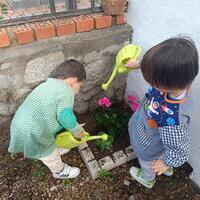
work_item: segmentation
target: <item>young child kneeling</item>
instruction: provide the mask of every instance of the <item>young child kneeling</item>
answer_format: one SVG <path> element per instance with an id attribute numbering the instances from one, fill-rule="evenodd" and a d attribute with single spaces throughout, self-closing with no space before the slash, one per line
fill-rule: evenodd
<path id="1" fill-rule="evenodd" d="M 37 159 L 41 160 L 50 170 L 55 178 L 65 179 L 66 178 L 76 178 L 80 173 L 80 169 L 76 167 L 72 167 L 62 162 L 61 155 L 69 151 L 65 149 L 59 149 L 55 144 L 55 134 L 64 128 L 72 132 L 76 138 L 80 138 L 84 132 L 84 129 L 78 124 L 73 111 L 74 97 L 80 90 L 86 78 L 86 73 L 82 64 L 75 60 L 68 60 L 70 61 L 65 61 L 61 64 L 52 72 L 51 77 L 45 82 L 36 87 L 28 96 L 16 112 L 11 124 L 10 133 L 11 131 L 11 138 L 8 152 L 15 153 L 22 152 L 25 157 Z"/>
<path id="2" fill-rule="evenodd" d="M 163 173 L 169 176 L 173 174 L 173 167 L 178 167 L 188 161 L 189 155 L 189 131 L 191 119 L 192 102 L 191 91 L 191 86 L 198 73 L 198 53 L 194 43 L 190 39 L 184 38 L 172 38 L 157 45 L 148 50 L 144 56 L 141 63 L 141 68 L 144 78 L 152 87 L 146 94 L 138 110 L 133 115 L 129 122 L 129 131 L 131 143 L 136 154 L 137 154 L 140 165 L 141 168 L 133 167 L 130 168 L 130 173 L 133 178 L 148 188 L 152 188 L 155 183 L 155 176 Z M 128 62 L 127 67 L 137 68 L 138 66 L 137 62 Z"/>

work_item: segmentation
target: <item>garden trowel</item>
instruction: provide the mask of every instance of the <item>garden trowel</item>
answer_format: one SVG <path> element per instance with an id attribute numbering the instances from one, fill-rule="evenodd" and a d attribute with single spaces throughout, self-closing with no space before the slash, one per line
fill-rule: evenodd
<path id="1" fill-rule="evenodd" d="M 102 84 L 102 88 L 103 90 L 107 90 L 110 84 L 115 78 L 119 73 L 127 73 L 132 69 L 129 69 L 125 66 L 130 59 L 134 59 L 137 60 L 141 54 L 142 51 L 140 46 L 131 44 L 124 46 L 118 53 L 116 57 L 116 59 L 115 66 L 110 78 L 109 79 L 107 83 Z"/>
<path id="2" fill-rule="evenodd" d="M 80 138 L 80 140 L 74 137 L 72 133 L 68 131 L 66 131 L 57 135 L 56 140 L 55 142 L 57 146 L 63 148 L 67 149 L 71 149 L 80 145 L 81 144 L 91 140 L 95 140 L 100 139 L 104 140 L 104 141 L 108 139 L 108 135 L 106 134 L 99 135 L 95 136 L 90 136 L 89 133 L 85 132 L 83 137 Z"/>

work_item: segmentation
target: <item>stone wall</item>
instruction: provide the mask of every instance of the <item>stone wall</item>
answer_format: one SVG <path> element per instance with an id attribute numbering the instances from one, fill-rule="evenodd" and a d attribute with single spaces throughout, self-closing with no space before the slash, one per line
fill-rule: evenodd
<path id="1" fill-rule="evenodd" d="M 116 54 L 123 45 L 130 43 L 132 36 L 132 30 L 127 24 L 122 26 L 114 26 L 108 29 L 96 30 L 89 32 L 60 37 L 53 38 L 46 40 L 37 41 L 26 45 L 0 49 L 0 142 L 3 144 L 7 144 L 9 122 L 17 108 L 29 92 L 37 85 L 46 79 L 54 68 L 66 59 L 74 58 L 79 60 L 84 63 L 87 74 L 87 79 L 85 87 L 81 93 L 76 97 L 75 106 L 75 110 L 79 113 L 85 112 L 94 107 L 97 98 L 104 95 L 100 85 L 105 81 L 106 81 L 111 73 L 114 63 Z M 122 99 L 126 80 L 126 76 L 121 75 L 117 78 L 112 86 L 106 94 L 110 97 L 115 97 L 118 101 Z"/>

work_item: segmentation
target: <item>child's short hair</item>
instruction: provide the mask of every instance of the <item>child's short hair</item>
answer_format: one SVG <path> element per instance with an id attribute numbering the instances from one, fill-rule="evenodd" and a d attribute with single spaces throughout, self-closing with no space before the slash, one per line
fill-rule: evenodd
<path id="1" fill-rule="evenodd" d="M 77 78 L 78 80 L 79 81 L 86 80 L 86 72 L 83 66 L 79 61 L 72 59 L 68 60 L 67 60 L 62 63 L 51 73 L 50 77 L 55 78 L 65 79 L 71 77 Z"/>
<path id="2" fill-rule="evenodd" d="M 164 41 L 153 47 L 147 51 L 142 60 L 141 65 L 141 69 L 144 77 L 146 81 L 154 87 L 166 89 L 183 89 L 187 87 L 191 84 L 198 73 L 198 54 L 197 49 L 193 41 L 188 38 L 179 37 L 177 38 L 172 38 Z"/>

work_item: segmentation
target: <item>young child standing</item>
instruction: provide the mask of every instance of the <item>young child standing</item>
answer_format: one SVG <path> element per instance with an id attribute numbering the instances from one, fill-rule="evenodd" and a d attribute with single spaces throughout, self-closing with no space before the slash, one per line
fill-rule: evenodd
<path id="1" fill-rule="evenodd" d="M 25 157 L 37 159 L 41 160 L 50 170 L 52 173 L 54 178 L 59 178 L 63 179 L 68 178 L 76 178 L 80 172 L 79 168 L 70 166 L 62 162 L 61 155 L 67 152 L 66 150 L 56 147 L 55 140 L 56 133 L 64 128 L 72 132 L 76 138 L 80 138 L 84 132 L 84 129 L 78 124 L 73 111 L 74 97 L 80 90 L 86 78 L 86 73 L 82 64 L 75 60 L 68 60 L 59 65 L 53 72 L 50 79 L 36 87 L 28 96 L 16 112 L 11 124 L 11 138 L 8 152 L 15 153 L 22 152 Z"/>
<path id="2" fill-rule="evenodd" d="M 189 130 L 191 119 L 192 100 L 190 95 L 191 85 L 198 73 L 198 53 L 194 43 L 190 39 L 184 38 L 172 38 L 158 44 L 146 52 L 141 62 L 141 68 L 144 78 L 152 87 L 146 94 L 145 98 L 142 101 L 138 110 L 134 113 L 129 122 L 129 132 L 132 146 L 138 158 L 141 168 L 133 167 L 130 168 L 130 173 L 132 177 L 143 185 L 148 188 L 152 188 L 155 183 L 155 176 L 163 173 L 169 176 L 173 174 L 173 167 L 177 167 L 182 165 L 188 160 L 189 154 Z M 128 63 L 126 67 L 137 68 L 139 63 L 133 61 Z"/>

